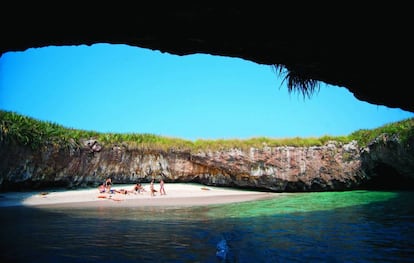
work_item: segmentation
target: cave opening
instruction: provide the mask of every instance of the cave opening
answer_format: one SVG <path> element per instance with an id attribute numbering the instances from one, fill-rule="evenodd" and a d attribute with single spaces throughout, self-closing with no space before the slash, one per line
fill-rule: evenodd
<path id="1" fill-rule="evenodd" d="M 414 179 L 400 174 L 392 167 L 388 165 L 383 163 L 379 163 L 373 170 L 372 176 L 370 180 L 362 186 L 362 188 L 372 190 L 414 190 Z"/>

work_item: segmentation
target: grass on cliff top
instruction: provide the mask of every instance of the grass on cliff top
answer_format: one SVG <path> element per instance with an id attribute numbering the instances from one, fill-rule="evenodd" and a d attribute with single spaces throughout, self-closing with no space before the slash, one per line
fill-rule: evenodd
<path id="1" fill-rule="evenodd" d="M 322 146 L 328 141 L 333 140 L 345 143 L 349 142 L 353 140 L 357 140 L 360 146 L 365 146 L 380 135 L 384 133 L 393 134 L 397 134 L 402 141 L 414 135 L 414 118 L 412 118 L 389 124 L 383 126 L 372 130 L 358 130 L 347 136 L 329 136 L 302 138 L 298 137 L 286 138 L 276 138 L 258 137 L 247 139 L 237 139 L 199 140 L 191 141 L 178 138 L 174 138 L 145 133 L 104 133 L 68 128 L 55 123 L 42 121 L 12 112 L 0 110 L 0 143 L 14 143 L 29 146 L 34 150 L 46 145 L 53 145 L 57 147 L 80 147 L 82 139 L 94 139 L 104 146 L 121 145 L 130 149 L 155 150 L 167 151 L 174 150 L 187 151 L 192 152 L 202 150 L 223 150 L 233 148 L 238 148 L 244 150 L 254 147 L 256 148 L 286 146 L 306 147 L 311 146 Z"/>

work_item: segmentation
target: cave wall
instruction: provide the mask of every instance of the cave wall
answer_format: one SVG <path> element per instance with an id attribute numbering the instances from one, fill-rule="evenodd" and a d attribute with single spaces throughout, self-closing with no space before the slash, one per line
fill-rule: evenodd
<path id="1" fill-rule="evenodd" d="M 0 190 L 5 191 L 14 190 L 37 189 L 53 187 L 75 188 L 97 186 L 103 182 L 107 177 L 111 177 L 115 184 L 130 184 L 138 182 L 146 183 L 154 179 L 158 180 L 162 177 L 167 183 L 192 182 L 208 185 L 233 187 L 280 192 L 333 191 L 372 188 L 387 188 L 391 185 L 396 186 L 409 182 L 414 182 L 414 151 L 411 146 L 414 138 L 408 143 L 401 143 L 397 137 L 383 135 L 366 147 L 361 149 L 355 141 L 345 144 L 335 141 L 331 141 L 322 146 L 302 147 L 270 147 L 243 149 L 236 148 L 224 150 L 191 152 L 176 150 L 163 151 L 154 149 L 130 149 L 126 146 L 118 145 L 102 147 L 97 141 L 89 140 L 83 141 L 82 147 L 61 147 L 57 145 L 50 145 L 34 150 L 28 146 L 2 143 L 0 150 Z M 410 184 L 411 189 L 414 189 L 414 184 Z"/>
<path id="2" fill-rule="evenodd" d="M 414 149 L 412 146 L 414 143 L 414 138 L 412 135 L 406 142 L 401 142 L 398 136 L 386 134 L 383 134 L 379 136 L 361 151 L 361 158 L 362 168 L 371 179 L 365 182 L 362 187 L 370 189 L 414 189 Z"/>

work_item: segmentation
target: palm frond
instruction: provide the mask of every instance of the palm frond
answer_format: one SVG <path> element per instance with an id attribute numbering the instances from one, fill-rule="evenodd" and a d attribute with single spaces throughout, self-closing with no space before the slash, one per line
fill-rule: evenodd
<path id="1" fill-rule="evenodd" d="M 302 93 L 303 97 L 311 98 L 314 93 L 319 91 L 320 87 L 320 81 L 316 80 L 306 77 L 304 73 L 297 70 L 288 69 L 283 65 L 279 64 L 275 64 L 271 66 L 277 74 L 283 77 L 281 85 L 286 82 L 289 93 L 295 92 Z"/>

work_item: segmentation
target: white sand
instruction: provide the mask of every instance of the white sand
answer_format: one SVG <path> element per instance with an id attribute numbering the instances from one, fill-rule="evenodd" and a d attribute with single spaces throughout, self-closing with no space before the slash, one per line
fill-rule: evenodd
<path id="1" fill-rule="evenodd" d="M 0 207 L 11 206 L 35 206 L 39 207 L 43 206 L 66 207 L 85 207 L 108 206 L 123 206 L 127 207 L 142 206 L 191 206 L 230 203 L 249 201 L 272 198 L 278 195 L 277 193 L 272 193 L 244 190 L 229 188 L 205 186 L 200 184 L 173 183 L 169 184 L 165 184 L 166 195 L 160 195 L 158 191 L 155 196 L 151 196 L 149 190 L 149 184 L 142 184 L 147 192 L 139 193 L 129 193 L 125 195 L 120 193 L 110 194 L 100 194 L 97 188 L 93 189 L 68 190 L 33 192 L 9 192 L 0 194 Z M 114 185 L 111 189 L 118 190 L 123 189 L 132 190 L 134 185 Z M 159 191 L 159 185 L 155 183 L 155 189 Z"/>

